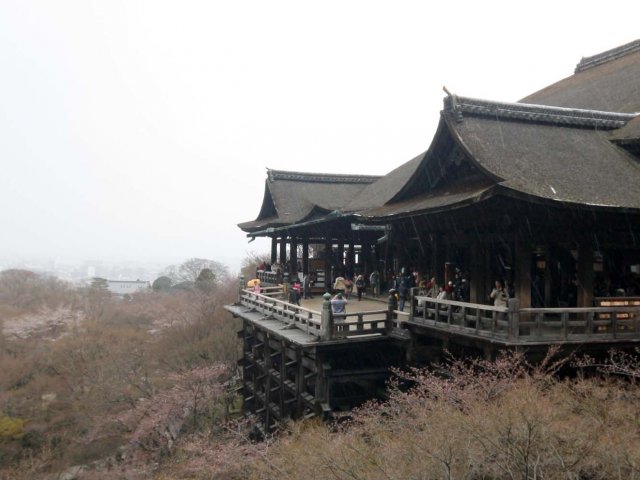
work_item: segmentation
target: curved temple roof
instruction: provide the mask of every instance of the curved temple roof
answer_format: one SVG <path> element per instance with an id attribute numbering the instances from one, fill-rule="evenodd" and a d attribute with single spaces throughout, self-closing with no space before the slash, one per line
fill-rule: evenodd
<path id="1" fill-rule="evenodd" d="M 631 154 L 640 135 L 640 115 L 631 112 L 640 111 L 640 40 L 598 55 L 582 59 L 574 75 L 525 98 L 526 103 L 507 103 L 449 95 L 445 98 L 439 126 L 429 149 L 382 177 L 374 176 L 295 172 L 269 170 L 261 212 L 256 220 L 238 225 L 245 231 L 262 235 L 265 228 L 290 226 L 336 218 L 336 212 L 357 215 L 374 222 L 384 222 L 390 217 L 403 216 L 464 206 L 497 195 L 517 196 L 533 202 L 553 203 L 582 208 L 620 208 L 640 213 L 640 158 Z"/>
<path id="2" fill-rule="evenodd" d="M 238 225 L 243 231 L 252 232 L 271 227 L 279 227 L 311 220 L 322 216 L 336 210 L 341 210 L 369 184 L 380 178 L 379 176 L 314 173 L 297 172 L 268 169 L 263 204 L 260 212 L 256 220 L 242 223 Z"/>
<path id="3" fill-rule="evenodd" d="M 620 112 L 640 112 L 640 39 L 613 49 L 587 58 L 583 58 L 576 68 L 575 74 L 551 85 L 520 100 L 526 103 Z"/>
<path id="4" fill-rule="evenodd" d="M 473 105 L 478 101 L 471 99 L 455 99 L 448 97 L 446 101 L 445 119 L 470 158 L 482 169 L 500 178 L 499 185 L 520 193 L 546 200 L 582 205 L 640 209 L 640 163 L 627 152 L 611 143 L 608 130 L 616 126 L 624 126 L 635 115 L 572 109 L 543 107 L 527 105 L 481 102 L 482 108 L 478 110 Z"/>

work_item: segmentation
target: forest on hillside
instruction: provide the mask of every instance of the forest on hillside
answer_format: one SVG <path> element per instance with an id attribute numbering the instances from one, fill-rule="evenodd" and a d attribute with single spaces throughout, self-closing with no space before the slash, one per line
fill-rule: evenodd
<path id="1" fill-rule="evenodd" d="M 595 479 L 640 477 L 640 361 L 633 355 L 613 351 L 605 362 L 587 358 L 558 359 L 553 350 L 542 364 L 530 365 L 521 353 L 505 354 L 495 361 L 451 361 L 430 368 L 396 372 L 386 402 L 365 404 L 340 423 L 327 424 L 314 420 L 284 424 L 273 438 L 258 440 L 253 436 L 252 419 L 240 416 L 242 398 L 237 395 L 238 323 L 222 308 L 237 296 L 237 281 L 222 270 L 179 280 L 155 283 L 152 290 L 136 294 L 125 300 L 110 296 L 99 283 L 79 289 L 54 278 L 22 270 L 0 271 L 0 479 L 293 479 Z M 575 373 L 569 376 L 556 374 L 569 365 Z"/>

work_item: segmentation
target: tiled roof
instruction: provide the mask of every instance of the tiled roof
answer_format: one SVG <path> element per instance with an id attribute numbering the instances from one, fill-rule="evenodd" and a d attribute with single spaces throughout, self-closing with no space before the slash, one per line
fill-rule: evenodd
<path id="1" fill-rule="evenodd" d="M 450 95 L 444 99 L 445 108 L 453 113 L 460 122 L 465 114 L 471 114 L 475 116 L 483 116 L 491 118 L 516 120 L 557 125 L 566 125 L 582 127 L 594 127 L 604 129 L 613 129 L 621 127 L 637 115 L 633 114 L 612 112 L 572 108 L 554 107 L 542 105 L 500 102 Z"/>
<path id="2" fill-rule="evenodd" d="M 587 57 L 583 57 L 576 67 L 574 73 L 578 73 L 602 64 L 608 62 L 615 60 L 629 54 L 640 50 L 640 39 L 639 39 L 595 55 Z"/>

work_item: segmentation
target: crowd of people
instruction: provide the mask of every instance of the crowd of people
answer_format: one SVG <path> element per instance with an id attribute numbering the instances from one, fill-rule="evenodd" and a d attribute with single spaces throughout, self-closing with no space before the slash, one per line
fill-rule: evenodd
<path id="1" fill-rule="evenodd" d="M 447 281 L 442 286 L 437 283 L 436 276 L 423 273 L 419 271 L 403 268 L 397 273 L 389 271 L 383 274 L 377 270 L 367 274 L 359 273 L 335 277 L 331 283 L 333 295 L 331 302 L 333 313 L 338 316 L 346 314 L 346 304 L 355 296 L 359 302 L 366 295 L 376 298 L 380 296 L 382 292 L 390 292 L 397 303 L 397 309 L 403 311 L 410 296 L 411 288 L 417 288 L 417 295 L 446 300 L 453 300 L 468 302 L 470 295 L 470 281 L 468 275 L 456 268 L 452 279 Z M 315 272 L 310 272 L 300 277 L 296 275 L 287 286 L 287 298 L 289 303 L 300 305 L 301 299 L 313 299 L 312 289 L 316 281 Z M 507 286 L 502 281 L 496 281 L 494 287 L 487 300 L 495 306 L 507 306 L 511 295 Z M 276 262 L 272 265 L 260 264 L 259 269 L 278 273 L 283 271 L 283 267 Z"/>

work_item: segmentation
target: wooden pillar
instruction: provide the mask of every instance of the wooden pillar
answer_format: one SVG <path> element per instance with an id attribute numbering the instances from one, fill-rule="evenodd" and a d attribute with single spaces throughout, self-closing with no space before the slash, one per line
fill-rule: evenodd
<path id="1" fill-rule="evenodd" d="M 442 258 L 443 254 L 443 248 L 442 242 L 441 235 L 437 234 L 433 234 L 431 244 L 432 244 L 431 257 L 431 263 L 432 273 L 435 278 L 438 285 L 443 285 L 444 279 L 444 262 Z"/>
<path id="2" fill-rule="evenodd" d="M 448 241 L 443 245 L 444 249 L 444 279 L 442 285 L 446 285 L 449 281 L 453 281 L 455 274 L 453 260 L 454 258 L 453 245 L 451 241 Z"/>
<path id="3" fill-rule="evenodd" d="M 324 270 L 324 274 L 325 292 L 332 292 L 333 279 L 331 275 L 332 267 L 332 242 L 328 239 L 325 244 L 325 255 Z"/>
<path id="4" fill-rule="evenodd" d="M 309 243 L 308 238 L 304 238 L 303 240 L 302 247 L 302 267 L 303 275 L 307 275 L 309 272 Z"/>
<path id="5" fill-rule="evenodd" d="M 295 414 L 294 419 L 300 419 L 303 417 L 304 409 L 303 399 L 302 396 L 305 391 L 305 370 L 303 362 L 303 356 L 301 347 L 296 346 L 296 358 L 297 364 L 296 383 L 295 381 L 296 389 L 296 410 Z"/>
<path id="6" fill-rule="evenodd" d="M 281 340 L 279 346 L 280 355 L 279 388 L 279 392 L 280 396 L 279 400 L 280 412 L 280 421 L 288 416 L 288 412 L 286 411 L 287 403 L 285 403 L 285 388 L 284 383 L 287 379 L 287 370 L 286 363 L 287 365 L 286 350 L 287 346 L 285 340 Z"/>
<path id="7" fill-rule="evenodd" d="M 265 428 L 266 432 L 270 432 L 271 420 L 271 413 L 269 408 L 269 404 L 271 401 L 271 383 L 272 377 L 271 373 L 272 361 L 269 342 L 269 334 L 265 334 L 262 359 L 265 367 L 264 393 L 265 423 Z"/>
<path id="8" fill-rule="evenodd" d="M 284 268 L 286 261 L 286 249 L 287 241 L 286 236 L 282 236 L 280 240 L 280 247 L 279 260 L 284 272 Z"/>
<path id="9" fill-rule="evenodd" d="M 486 262 L 486 251 L 483 244 L 479 243 L 475 243 L 470 247 L 471 255 L 469 267 L 470 279 L 470 302 L 482 304 L 487 302 L 488 292 L 485 278 Z"/>
<path id="10" fill-rule="evenodd" d="M 343 269 L 344 271 L 344 243 L 341 241 L 338 242 L 337 259 L 337 263 L 336 267 L 338 268 L 338 272 L 335 274 L 340 276 L 344 275 Z"/>
<path id="11" fill-rule="evenodd" d="M 522 239 L 517 239 L 515 243 L 514 274 L 515 289 L 516 289 L 515 295 L 519 302 L 520 308 L 527 308 L 531 307 L 531 280 L 532 282 L 531 261 L 532 253 L 530 245 Z"/>
<path id="12" fill-rule="evenodd" d="M 495 248 L 494 243 L 483 244 L 483 255 L 484 253 L 483 261 L 482 280 L 481 280 L 485 290 L 485 298 L 483 303 L 494 303 L 488 298 L 492 289 L 494 288 L 496 279 L 504 283 L 504 279 L 499 279 L 494 273 L 494 262 L 496 261 Z"/>
<path id="13" fill-rule="evenodd" d="M 271 241 L 271 262 L 269 263 L 273 264 L 277 262 L 277 238 L 272 236 Z"/>
<path id="14" fill-rule="evenodd" d="M 349 276 L 353 276 L 355 272 L 355 246 L 353 241 L 350 241 L 347 252 L 347 264 L 350 270 L 348 273 Z"/>
<path id="15" fill-rule="evenodd" d="M 290 242 L 290 272 L 292 275 L 292 277 L 295 272 L 297 272 L 297 240 L 296 238 L 292 236 Z"/>
<path id="16" fill-rule="evenodd" d="M 577 307 L 589 307 L 593 306 L 594 277 L 593 264 L 593 246 L 588 242 L 581 242 L 578 247 L 577 272 Z"/>
<path id="17" fill-rule="evenodd" d="M 371 249 L 371 244 L 366 240 L 361 246 L 362 250 L 361 251 L 361 256 L 362 274 L 368 274 L 372 272 Z"/>
<path id="18" fill-rule="evenodd" d="M 559 284 L 558 258 L 557 253 L 557 247 L 553 244 L 549 244 L 546 249 L 546 260 L 545 283 L 545 307 L 549 307 L 553 308 L 558 306 Z"/>

